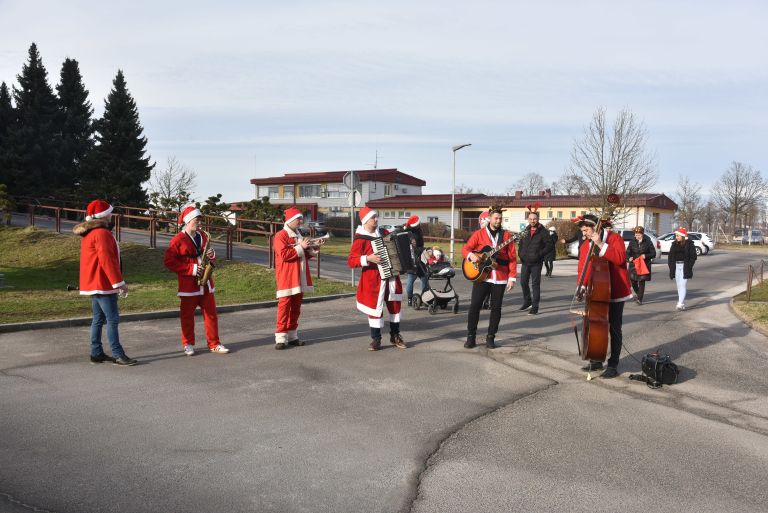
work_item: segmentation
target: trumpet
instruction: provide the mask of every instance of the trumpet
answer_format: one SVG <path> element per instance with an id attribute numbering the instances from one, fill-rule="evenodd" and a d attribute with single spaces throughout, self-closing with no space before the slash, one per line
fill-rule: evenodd
<path id="1" fill-rule="evenodd" d="M 197 285 L 201 286 L 207 282 L 212 274 L 214 266 L 214 263 L 210 259 L 207 254 L 210 247 L 210 234 L 203 230 L 199 230 L 206 237 L 206 242 L 202 251 L 202 257 L 200 266 L 203 270 L 202 274 L 198 275 L 197 281 Z"/>
<path id="2" fill-rule="evenodd" d="M 320 246 L 324 244 L 330 237 L 330 233 L 326 233 L 324 236 L 316 238 L 310 238 L 309 243 L 311 248 L 317 250 L 321 247 Z"/>

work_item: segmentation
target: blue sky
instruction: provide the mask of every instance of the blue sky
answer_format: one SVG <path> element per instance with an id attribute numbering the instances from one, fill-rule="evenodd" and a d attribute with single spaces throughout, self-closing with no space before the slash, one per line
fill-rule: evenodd
<path id="1" fill-rule="evenodd" d="M 123 69 L 130 89 L 137 102 L 152 158 L 162 167 L 171 155 L 198 173 L 197 199 L 219 192 L 228 200 L 248 199 L 252 194 L 249 178 L 290 172 L 371 168 L 378 149 L 380 167 L 394 167 L 427 180 L 426 193 L 450 193 L 451 146 L 462 143 L 473 143 L 458 154 L 457 182 L 503 191 L 527 172 L 538 172 L 550 181 L 559 177 L 568 165 L 570 149 L 599 105 L 606 108 L 610 119 L 621 108 L 631 109 L 648 128 L 648 148 L 657 154 L 659 178 L 655 191 L 673 194 L 679 174 L 688 176 L 708 190 L 735 159 L 767 173 L 768 109 L 768 3 L 756 1 L 612 1 L 470 2 L 367 1 L 133 2 L 120 8 L 94 1 L 0 1 L 0 80 L 14 84 L 32 41 L 37 43 L 53 84 L 65 57 L 77 58 L 98 115 L 117 69 Z"/>

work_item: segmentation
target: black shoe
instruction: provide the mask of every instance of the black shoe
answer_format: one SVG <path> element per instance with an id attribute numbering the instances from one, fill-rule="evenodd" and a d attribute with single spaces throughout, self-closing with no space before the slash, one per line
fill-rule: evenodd
<path id="1" fill-rule="evenodd" d="M 519 309 L 520 311 L 524 311 L 532 307 L 532 304 L 530 303 L 524 303 Z"/>
<path id="2" fill-rule="evenodd" d="M 372 338 L 371 342 L 368 349 L 371 351 L 377 351 L 380 349 L 381 345 L 381 338 Z"/>
<path id="3" fill-rule="evenodd" d="M 113 362 L 116 360 L 115 359 L 105 354 L 102 354 L 98 356 L 90 356 L 90 362 L 93 364 L 101 363 L 106 362 Z"/>
<path id="4" fill-rule="evenodd" d="M 132 366 L 137 364 L 139 362 L 135 359 L 133 359 L 125 355 L 125 356 L 113 360 L 114 365 L 125 366 Z"/>
<path id="5" fill-rule="evenodd" d="M 493 349 L 497 347 L 495 344 L 495 336 L 493 335 L 487 335 L 486 338 L 486 345 L 487 349 Z"/>
<path id="6" fill-rule="evenodd" d="M 602 370 L 603 368 L 603 363 L 601 362 L 592 362 L 587 365 L 581 368 L 581 370 L 589 372 L 589 371 Z"/>
<path id="7" fill-rule="evenodd" d="M 305 344 L 304 342 L 299 339 L 295 339 L 295 340 L 290 341 L 289 340 L 288 345 L 295 346 L 304 346 Z"/>
<path id="8" fill-rule="evenodd" d="M 538 313 L 538 307 L 536 306 L 534 307 L 533 307 L 528 311 L 528 315 L 537 315 Z"/>
<path id="9" fill-rule="evenodd" d="M 282 350 L 286 349 L 286 344 L 284 343 L 276 343 L 275 348 L 277 350 Z"/>
<path id="10" fill-rule="evenodd" d="M 408 298 L 407 303 L 408 306 L 413 306 L 413 298 L 412 296 Z"/>
<path id="11" fill-rule="evenodd" d="M 464 343 L 464 347 L 470 349 L 476 347 L 476 336 L 474 335 L 468 335 L 467 338 L 466 342 Z"/>
<path id="12" fill-rule="evenodd" d="M 604 372 L 600 375 L 601 378 L 608 379 L 618 376 L 618 372 L 616 367 L 614 367 L 608 366 Z"/>
<path id="13" fill-rule="evenodd" d="M 490 308 L 490 302 L 484 302 L 482 306 L 482 309 L 487 310 L 491 309 Z"/>

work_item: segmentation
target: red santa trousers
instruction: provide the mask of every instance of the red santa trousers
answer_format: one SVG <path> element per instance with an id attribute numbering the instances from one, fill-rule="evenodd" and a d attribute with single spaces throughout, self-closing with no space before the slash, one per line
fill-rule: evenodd
<path id="1" fill-rule="evenodd" d="M 206 286 L 206 292 L 202 295 L 188 296 L 180 296 L 180 315 L 182 338 L 183 345 L 195 345 L 195 321 L 194 316 L 196 308 L 199 306 L 202 310 L 208 347 L 212 349 L 220 344 L 218 329 L 218 321 L 214 294 L 209 293 Z"/>
<path id="2" fill-rule="evenodd" d="M 275 335 L 275 339 L 276 343 L 286 343 L 298 339 L 297 330 L 303 296 L 303 292 L 289 296 L 285 296 L 278 299 L 277 317 Z"/>

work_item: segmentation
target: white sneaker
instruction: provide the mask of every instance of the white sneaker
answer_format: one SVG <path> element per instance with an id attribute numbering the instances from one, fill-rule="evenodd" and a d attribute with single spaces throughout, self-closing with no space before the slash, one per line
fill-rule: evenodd
<path id="1" fill-rule="evenodd" d="M 676 310 L 681 311 L 685 310 L 685 308 L 684 304 L 677 304 L 676 309 Z"/>
<path id="2" fill-rule="evenodd" d="M 186 356 L 191 356 L 195 354 L 195 351 L 194 346 L 190 345 L 184 345 L 184 352 Z"/>
<path id="3" fill-rule="evenodd" d="M 224 346 L 220 344 L 219 344 L 213 348 L 210 349 L 211 352 L 225 354 L 230 352 L 231 351 Z"/>

